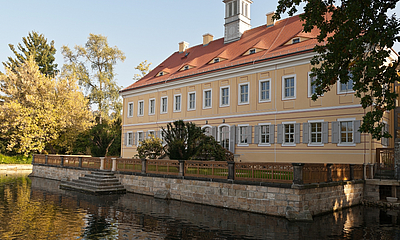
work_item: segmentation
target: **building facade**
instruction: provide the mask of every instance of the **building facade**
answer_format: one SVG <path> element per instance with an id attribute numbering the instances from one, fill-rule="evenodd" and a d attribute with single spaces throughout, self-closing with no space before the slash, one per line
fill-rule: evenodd
<path id="1" fill-rule="evenodd" d="M 211 34 L 203 34 L 203 44 L 191 47 L 185 42 L 179 43 L 179 51 L 174 53 L 143 78 L 122 90 L 120 94 L 123 98 L 123 122 L 122 157 L 132 157 L 137 153 L 136 148 L 140 141 L 152 134 L 160 136 L 160 128 L 170 122 L 177 120 L 191 121 L 203 128 L 226 148 L 232 152 L 240 155 L 239 161 L 248 162 L 358 163 L 373 163 L 375 159 L 375 149 L 379 147 L 390 147 L 394 144 L 392 139 L 376 140 L 358 130 L 365 112 L 354 94 L 351 81 L 347 84 L 337 83 L 330 91 L 314 101 L 311 98 L 315 90 L 312 84 L 310 59 L 314 56 L 313 48 L 317 43 L 316 36 L 318 32 L 304 33 L 299 15 L 275 22 L 272 18 L 273 13 L 267 14 L 267 24 L 251 29 L 250 22 L 250 0 L 225 0 L 225 34 L 223 38 L 214 40 Z M 387 113 L 383 120 L 389 126 L 393 126 L 393 114 Z"/>

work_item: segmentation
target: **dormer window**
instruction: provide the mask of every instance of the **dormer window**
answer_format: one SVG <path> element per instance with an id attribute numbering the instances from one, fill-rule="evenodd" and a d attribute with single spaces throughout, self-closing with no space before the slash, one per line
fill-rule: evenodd
<path id="1" fill-rule="evenodd" d="M 188 65 L 184 66 L 184 69 L 182 70 L 188 70 L 189 68 L 189 66 Z"/>
<path id="2" fill-rule="evenodd" d="M 158 77 L 159 76 L 163 76 L 168 73 L 164 71 L 160 71 L 156 76 Z"/>
<path id="3" fill-rule="evenodd" d="M 159 76 L 163 76 L 164 74 L 165 73 L 161 72 L 160 71 Z"/>
<path id="4" fill-rule="evenodd" d="M 292 44 L 299 43 L 300 42 L 300 38 L 296 38 L 292 39 Z"/>
<path id="5" fill-rule="evenodd" d="M 220 62 L 220 59 L 219 58 L 215 58 L 214 61 L 214 63 L 216 63 Z"/>
<path id="6" fill-rule="evenodd" d="M 254 49 L 250 49 L 249 51 L 249 54 L 255 54 L 256 53 L 256 49 L 252 48 Z"/>

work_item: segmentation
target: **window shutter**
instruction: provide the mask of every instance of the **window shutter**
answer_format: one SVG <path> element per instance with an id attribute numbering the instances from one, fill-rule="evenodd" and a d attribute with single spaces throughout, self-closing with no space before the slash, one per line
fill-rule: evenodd
<path id="1" fill-rule="evenodd" d="M 309 123 L 307 122 L 305 123 L 303 123 L 303 142 L 304 144 L 308 144 L 309 142 Z"/>
<path id="2" fill-rule="evenodd" d="M 232 131 L 235 132 L 236 137 L 236 141 L 233 141 L 237 144 L 239 144 L 240 138 L 240 127 L 238 126 L 236 130 L 237 131 Z"/>
<path id="3" fill-rule="evenodd" d="M 259 144 L 260 132 L 260 127 L 259 125 L 255 125 L 254 128 L 254 144 Z"/>
<path id="4" fill-rule="evenodd" d="M 354 122 L 354 143 L 361 143 L 361 132 L 359 132 L 360 124 L 361 126 L 361 121 L 359 120 L 355 121 Z"/>
<path id="5" fill-rule="evenodd" d="M 215 140 L 217 140 L 217 127 L 215 126 L 213 126 L 211 130 L 211 133 Z"/>
<path id="6" fill-rule="evenodd" d="M 295 126 L 295 142 L 296 144 L 300 143 L 300 123 L 296 123 L 294 124 Z"/>
<path id="7" fill-rule="evenodd" d="M 385 138 L 385 146 L 389 146 L 389 138 Z M 389 132 L 389 124 L 385 124 L 385 131 L 388 132 Z"/>
<path id="8" fill-rule="evenodd" d="M 236 140 L 235 142 L 236 133 L 235 135 L 236 131 L 236 126 L 234 125 L 233 124 L 230 128 L 230 135 L 229 150 L 229 152 L 230 150 L 233 154 L 235 150 L 235 146 Z"/>
<path id="9" fill-rule="evenodd" d="M 127 146 L 127 135 L 129 134 L 125 133 L 124 134 L 124 146 Z"/>
<path id="10" fill-rule="evenodd" d="M 269 125 L 269 142 L 270 144 L 274 144 L 275 142 L 274 143 L 275 137 L 275 125 Z"/>
<path id="11" fill-rule="evenodd" d="M 277 142 L 278 144 L 282 144 L 283 140 L 283 124 L 278 124 L 277 127 Z"/>
<path id="12" fill-rule="evenodd" d="M 339 143 L 339 122 L 335 121 L 337 122 L 332 122 L 332 143 L 336 144 Z"/>
<path id="13" fill-rule="evenodd" d="M 248 143 L 248 144 L 252 144 L 252 126 L 248 126 L 247 129 Z"/>
<path id="14" fill-rule="evenodd" d="M 132 145 L 136 145 L 136 134 L 134 131 L 132 134 L 132 139 L 133 137 L 132 141 Z"/>
<path id="15" fill-rule="evenodd" d="M 327 122 L 323 122 L 322 125 L 322 142 L 323 144 L 327 144 L 329 142 L 328 138 L 329 134 L 329 123 Z"/>

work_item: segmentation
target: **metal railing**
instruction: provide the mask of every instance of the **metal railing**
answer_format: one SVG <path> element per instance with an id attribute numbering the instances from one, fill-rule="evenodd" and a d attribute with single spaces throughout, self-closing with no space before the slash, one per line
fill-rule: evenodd
<path id="1" fill-rule="evenodd" d="M 244 163 L 229 161 L 200 161 L 178 160 L 156 160 L 117 158 L 112 158 L 108 157 L 102 158 L 78 156 L 38 155 L 34 155 L 33 160 L 33 164 L 57 166 L 68 168 L 97 169 L 102 170 L 119 171 L 121 174 L 131 172 L 145 174 L 165 175 L 185 177 L 194 177 L 212 179 L 228 179 L 240 181 L 267 182 L 275 183 L 296 184 L 304 184 L 345 181 L 350 180 L 364 179 L 364 174 L 368 179 L 373 176 L 373 165 L 351 164 L 325 164 L 309 163 L 305 164 L 297 163 L 258 163 L 256 162 Z"/>
<path id="2" fill-rule="evenodd" d="M 376 151 L 376 156 L 377 170 L 394 170 L 394 148 L 377 148 Z"/>

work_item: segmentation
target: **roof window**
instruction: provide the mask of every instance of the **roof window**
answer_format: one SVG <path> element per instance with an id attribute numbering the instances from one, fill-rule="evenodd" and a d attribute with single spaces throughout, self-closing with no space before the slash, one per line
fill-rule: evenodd
<path id="1" fill-rule="evenodd" d="M 300 38 L 296 38 L 292 39 L 292 44 L 299 43 L 300 42 Z"/>
<path id="2" fill-rule="evenodd" d="M 189 68 L 189 66 L 188 65 L 184 66 L 184 69 L 182 70 L 188 70 Z"/>
<path id="3" fill-rule="evenodd" d="M 256 49 L 254 48 L 249 50 L 249 54 L 255 54 L 256 53 Z"/>
<path id="4" fill-rule="evenodd" d="M 215 58 L 214 61 L 214 63 L 216 63 L 220 62 L 220 59 L 219 58 Z"/>

